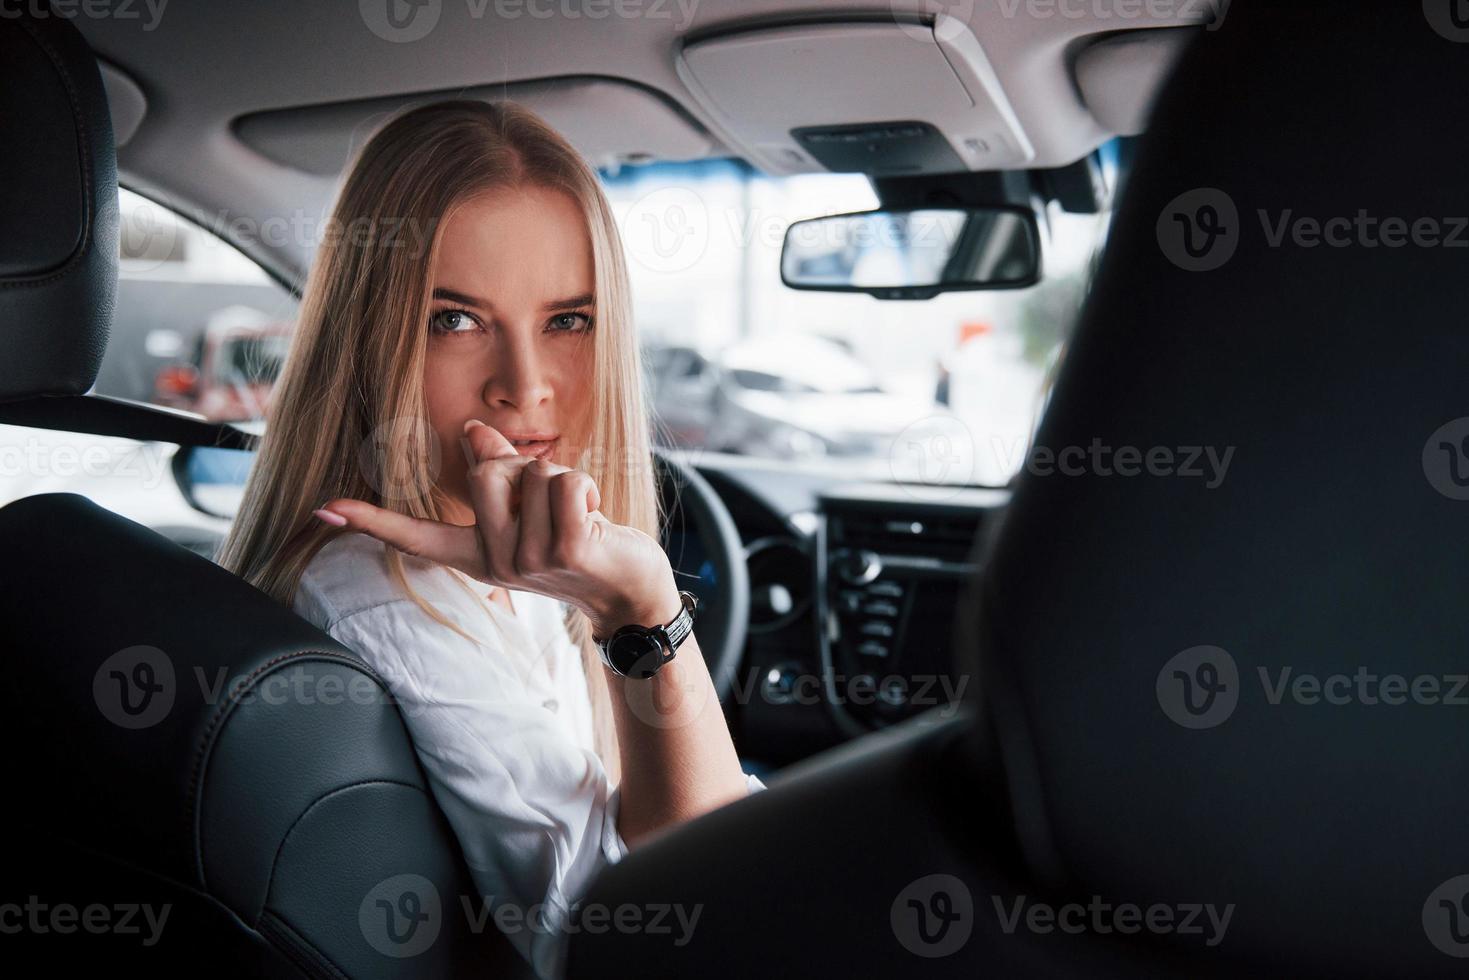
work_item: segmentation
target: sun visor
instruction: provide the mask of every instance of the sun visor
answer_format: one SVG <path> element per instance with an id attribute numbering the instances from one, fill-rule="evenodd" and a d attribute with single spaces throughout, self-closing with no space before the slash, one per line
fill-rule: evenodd
<path id="1" fill-rule="evenodd" d="M 352 155 L 389 116 L 402 109 L 440 99 L 461 98 L 516 101 L 540 115 L 595 166 L 609 167 L 652 160 L 690 160 L 708 156 L 716 145 L 708 133 L 662 95 L 640 85 L 615 79 L 576 77 L 461 88 L 446 92 L 318 105 L 255 113 L 236 120 L 233 130 L 241 141 L 275 162 L 315 175 L 338 175 Z"/>
<path id="2" fill-rule="evenodd" d="M 977 38 L 963 21 L 942 14 L 928 21 L 885 18 L 747 29 L 693 40 L 682 47 L 675 66 L 701 108 L 716 122 L 719 138 L 769 173 L 782 174 L 836 170 L 888 175 L 1020 168 L 1036 156 Z"/>

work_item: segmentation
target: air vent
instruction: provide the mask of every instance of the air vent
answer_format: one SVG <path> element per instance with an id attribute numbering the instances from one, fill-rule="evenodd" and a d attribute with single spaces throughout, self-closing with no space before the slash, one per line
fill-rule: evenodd
<path id="1" fill-rule="evenodd" d="M 979 529 L 981 515 L 976 512 L 926 512 L 896 513 L 886 508 L 880 512 L 837 512 L 829 515 L 829 548 L 868 549 L 882 554 L 927 557 L 948 561 L 963 561 L 968 558 Z"/>

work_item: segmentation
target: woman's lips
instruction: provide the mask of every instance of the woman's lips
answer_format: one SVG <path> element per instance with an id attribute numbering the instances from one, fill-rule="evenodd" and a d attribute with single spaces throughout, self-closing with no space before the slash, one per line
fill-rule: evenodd
<path id="1" fill-rule="evenodd" d="M 513 446 L 518 454 L 523 455 L 533 456 L 547 460 L 554 452 L 559 442 L 559 436 L 550 440 L 536 440 L 524 442 L 514 442 Z"/>

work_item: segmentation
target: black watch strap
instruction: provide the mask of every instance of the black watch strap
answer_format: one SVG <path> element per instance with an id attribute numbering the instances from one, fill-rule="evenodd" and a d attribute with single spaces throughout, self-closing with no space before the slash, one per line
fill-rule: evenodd
<path id="1" fill-rule="evenodd" d="M 693 631 L 693 614 L 697 607 L 697 599 L 692 592 L 680 591 L 681 610 L 669 624 L 646 626 L 634 624 L 622 626 L 605 640 L 595 640 L 604 664 L 620 675 L 641 678 L 650 677 L 675 657 L 678 649 Z"/>

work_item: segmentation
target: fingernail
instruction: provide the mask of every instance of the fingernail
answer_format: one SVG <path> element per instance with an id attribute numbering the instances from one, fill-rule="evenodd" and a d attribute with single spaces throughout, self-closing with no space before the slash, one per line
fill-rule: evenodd
<path id="1" fill-rule="evenodd" d="M 471 418 L 466 421 L 462 431 L 466 434 L 470 431 L 470 429 L 476 426 L 482 426 L 485 424 L 477 419 Z"/>
<path id="2" fill-rule="evenodd" d="M 347 518 L 323 508 L 314 510 L 313 514 L 328 524 L 339 527 L 347 525 Z"/>

